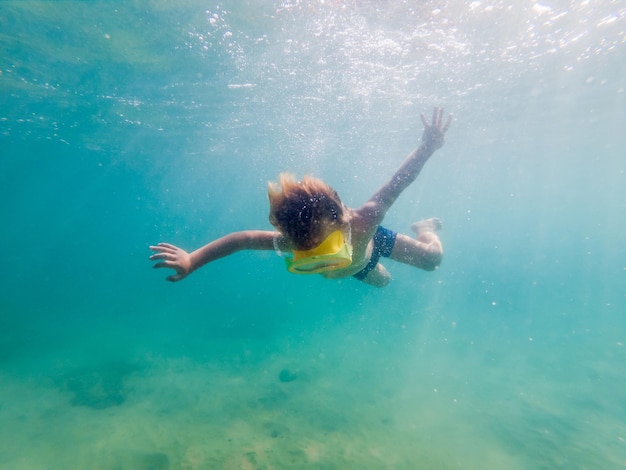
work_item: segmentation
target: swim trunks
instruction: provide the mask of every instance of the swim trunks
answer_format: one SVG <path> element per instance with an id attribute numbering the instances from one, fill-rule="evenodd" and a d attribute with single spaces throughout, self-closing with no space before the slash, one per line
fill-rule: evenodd
<path id="1" fill-rule="evenodd" d="M 379 261 L 380 257 L 390 257 L 392 251 L 396 241 L 397 233 L 394 232 L 379 225 L 373 237 L 373 245 L 371 257 L 367 265 L 359 272 L 353 275 L 356 279 L 363 280 L 368 274 L 371 271 L 375 268 Z"/>

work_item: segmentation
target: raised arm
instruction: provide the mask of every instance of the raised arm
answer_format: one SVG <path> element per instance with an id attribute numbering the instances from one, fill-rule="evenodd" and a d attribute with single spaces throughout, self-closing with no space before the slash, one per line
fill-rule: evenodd
<path id="1" fill-rule="evenodd" d="M 173 245 L 166 243 L 160 243 L 155 246 L 150 246 L 151 250 L 155 252 L 149 259 L 154 260 L 163 260 L 152 266 L 156 268 L 167 268 L 174 269 L 177 273 L 166 277 L 168 281 L 174 282 L 182 280 L 192 272 L 210 262 L 242 250 L 274 250 L 273 239 L 276 232 L 251 230 L 232 233 L 215 240 L 190 253 Z"/>
<path id="2" fill-rule="evenodd" d="M 431 125 L 427 121 L 423 114 L 419 115 L 425 127 L 420 146 L 409 155 L 388 182 L 381 187 L 359 211 L 363 215 L 377 225 L 381 223 L 386 213 L 399 196 L 418 176 L 424 165 L 437 149 L 443 145 L 445 135 L 452 121 L 452 115 L 449 115 L 444 125 L 443 120 L 443 108 L 434 108 Z"/>

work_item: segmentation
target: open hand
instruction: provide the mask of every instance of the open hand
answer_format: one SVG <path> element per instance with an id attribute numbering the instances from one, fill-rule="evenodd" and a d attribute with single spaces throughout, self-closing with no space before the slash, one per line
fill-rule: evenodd
<path id="1" fill-rule="evenodd" d="M 429 125 L 424 115 L 420 113 L 420 116 L 425 128 L 422 137 L 422 145 L 433 151 L 441 147 L 444 142 L 444 137 L 452 121 L 452 114 L 449 114 L 445 124 L 442 123 L 443 113 L 443 108 L 439 108 L 435 107 L 433 111 L 432 123 Z"/>
<path id="2" fill-rule="evenodd" d="M 167 277 L 166 280 L 173 282 L 180 281 L 189 275 L 191 271 L 191 259 L 189 253 L 182 249 L 167 243 L 160 243 L 155 246 L 150 246 L 150 250 L 157 252 L 150 257 L 150 260 L 165 260 L 155 264 L 152 268 L 167 268 L 174 269 L 177 273 Z"/>

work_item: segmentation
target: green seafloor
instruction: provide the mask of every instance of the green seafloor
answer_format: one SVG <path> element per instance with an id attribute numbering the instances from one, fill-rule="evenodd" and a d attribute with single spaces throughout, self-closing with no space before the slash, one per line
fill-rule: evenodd
<path id="1" fill-rule="evenodd" d="M 0 11 L 0 470 L 103 469 L 626 469 L 626 7 L 622 1 L 284 1 L 1 1 Z M 269 229 L 266 187 L 282 170 L 322 177 L 353 207 L 365 202 L 419 143 L 422 127 L 419 114 L 443 105 L 455 117 L 444 144 L 389 212 L 384 225 L 405 234 L 414 221 L 434 215 L 443 219 L 444 262 L 435 273 L 384 261 L 394 280 L 382 290 L 355 281 L 291 275 L 273 252 L 243 252 L 206 266 L 178 284 L 165 282 L 166 272 L 151 269 L 149 246 L 163 240 L 191 250 L 236 229 Z"/>

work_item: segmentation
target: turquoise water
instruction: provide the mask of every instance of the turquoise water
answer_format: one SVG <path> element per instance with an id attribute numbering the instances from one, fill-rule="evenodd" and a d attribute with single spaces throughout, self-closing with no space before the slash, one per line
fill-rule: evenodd
<path id="1" fill-rule="evenodd" d="M 0 469 L 382 469 L 626 469 L 626 7 L 622 1 L 469 2 L 321 1 L 205 3 L 156 0 L 115 2 L 0 1 L 0 174 L 2 271 L 0 275 Z M 440 104 L 456 116 L 444 145 L 388 214 L 385 226 L 408 234 L 411 222 L 430 216 L 443 218 L 444 263 L 436 273 L 386 262 L 394 281 L 381 291 L 353 281 L 291 276 L 273 253 L 246 252 L 212 263 L 178 284 L 166 283 L 164 271 L 151 269 L 148 246 L 164 240 L 191 250 L 230 231 L 252 228 L 269 229 L 266 185 L 281 171 L 316 174 L 334 186 L 348 205 L 358 206 L 382 184 L 420 140 L 420 115 Z M 296 380 L 280 381 L 284 369 Z"/>

